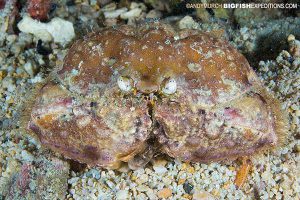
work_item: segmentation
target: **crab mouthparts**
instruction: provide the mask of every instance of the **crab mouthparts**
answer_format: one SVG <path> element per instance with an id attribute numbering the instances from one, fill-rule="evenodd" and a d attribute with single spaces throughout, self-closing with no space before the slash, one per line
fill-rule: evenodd
<path id="1" fill-rule="evenodd" d="M 138 91 L 145 94 L 149 94 L 157 92 L 159 90 L 159 86 L 149 81 L 139 81 L 136 86 L 137 90 Z"/>

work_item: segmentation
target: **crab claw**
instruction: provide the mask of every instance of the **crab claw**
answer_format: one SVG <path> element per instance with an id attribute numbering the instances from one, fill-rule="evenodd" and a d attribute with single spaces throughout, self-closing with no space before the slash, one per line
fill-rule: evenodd
<path id="1" fill-rule="evenodd" d="M 145 142 L 149 135 L 149 128 L 151 124 L 150 116 L 146 113 L 147 105 L 129 100 L 116 101 L 117 98 L 113 98 L 114 92 L 105 94 L 108 101 L 90 102 L 88 101 L 77 103 L 77 99 L 63 87 L 50 83 L 43 87 L 41 91 L 41 95 L 32 111 L 31 120 L 29 123 L 28 128 L 36 133 L 43 144 L 53 150 L 61 152 L 64 156 L 92 166 L 97 165 L 107 168 L 117 169 L 122 161 L 127 162 L 133 158 L 134 156 L 145 148 Z"/>

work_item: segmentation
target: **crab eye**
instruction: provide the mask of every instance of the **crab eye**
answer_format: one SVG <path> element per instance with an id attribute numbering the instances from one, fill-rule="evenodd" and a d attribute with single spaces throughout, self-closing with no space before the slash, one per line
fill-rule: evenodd
<path id="1" fill-rule="evenodd" d="M 132 89 L 133 83 L 132 79 L 128 78 L 129 77 L 124 77 L 120 76 L 117 81 L 118 86 L 121 90 L 125 92 L 129 92 Z"/>
<path id="2" fill-rule="evenodd" d="M 168 95 L 173 94 L 175 93 L 177 89 L 177 85 L 175 79 L 171 79 L 173 78 L 169 79 L 165 82 L 163 87 L 162 90 L 163 93 Z"/>

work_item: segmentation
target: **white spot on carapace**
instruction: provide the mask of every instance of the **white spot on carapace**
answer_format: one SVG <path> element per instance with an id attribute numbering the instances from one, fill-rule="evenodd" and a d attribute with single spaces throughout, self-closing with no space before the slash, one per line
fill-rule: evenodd
<path id="1" fill-rule="evenodd" d="M 86 116 L 82 117 L 83 118 L 77 120 L 77 124 L 79 128 L 83 128 L 87 126 L 91 121 L 91 118 L 89 116 Z"/>
<path id="2" fill-rule="evenodd" d="M 162 89 L 162 91 L 163 93 L 168 95 L 173 94 L 176 92 L 177 88 L 177 84 L 175 80 L 176 79 L 172 79 L 172 78 L 167 81 Z"/>
<path id="3" fill-rule="evenodd" d="M 236 68 L 237 67 L 235 63 L 231 62 L 229 63 L 229 67 L 234 68 Z"/>
<path id="4" fill-rule="evenodd" d="M 83 63 L 83 61 L 80 61 L 79 65 L 78 63 L 78 68 L 80 69 Z"/>
<path id="5" fill-rule="evenodd" d="M 159 45 L 158 49 L 161 50 L 165 49 L 164 48 L 163 46 Z"/>
<path id="6" fill-rule="evenodd" d="M 142 48 L 143 50 L 148 48 L 147 45 L 143 45 Z"/>
<path id="7" fill-rule="evenodd" d="M 202 48 L 200 46 L 202 45 L 198 42 L 195 42 L 191 44 L 190 47 L 191 49 L 195 51 L 199 54 L 202 54 L 203 52 Z"/>
<path id="8" fill-rule="evenodd" d="M 233 56 L 229 55 L 227 57 L 228 60 L 233 61 L 234 60 Z"/>
<path id="9" fill-rule="evenodd" d="M 213 52 L 209 51 L 205 54 L 205 59 L 211 58 L 212 57 L 212 53 Z"/>
<path id="10" fill-rule="evenodd" d="M 225 55 L 225 52 L 223 50 L 219 49 L 218 49 L 214 52 L 216 52 L 216 54 L 221 56 Z"/>
<path id="11" fill-rule="evenodd" d="M 103 53 L 103 47 L 102 49 L 101 44 L 97 44 L 99 45 L 92 46 L 90 53 L 93 55 L 95 55 L 96 52 L 100 57 Z"/>

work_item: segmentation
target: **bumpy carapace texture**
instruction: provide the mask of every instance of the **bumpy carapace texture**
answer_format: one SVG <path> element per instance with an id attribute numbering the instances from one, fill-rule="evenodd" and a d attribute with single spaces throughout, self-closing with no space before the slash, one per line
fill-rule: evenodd
<path id="1" fill-rule="evenodd" d="M 160 152 L 183 161 L 198 162 L 208 162 L 236 158 L 240 156 L 251 155 L 260 150 L 276 146 L 285 128 L 285 121 L 278 102 L 267 93 L 255 73 L 243 56 L 227 42 L 196 30 L 184 30 L 176 31 L 170 26 L 162 24 L 147 24 L 138 27 L 124 26 L 105 29 L 100 32 L 91 34 L 75 42 L 66 56 L 62 68 L 58 70 L 56 79 L 46 84 L 41 90 L 33 108 L 28 128 L 37 134 L 43 144 L 53 150 L 61 153 L 66 157 L 91 165 L 114 169 L 118 168 L 122 162 L 128 162 L 131 168 L 143 167 L 155 152 Z M 131 85 L 129 91 L 122 91 L 118 84 L 120 77 L 126 78 Z M 163 91 L 169 79 L 175 81 L 176 91 L 170 94 Z"/>

